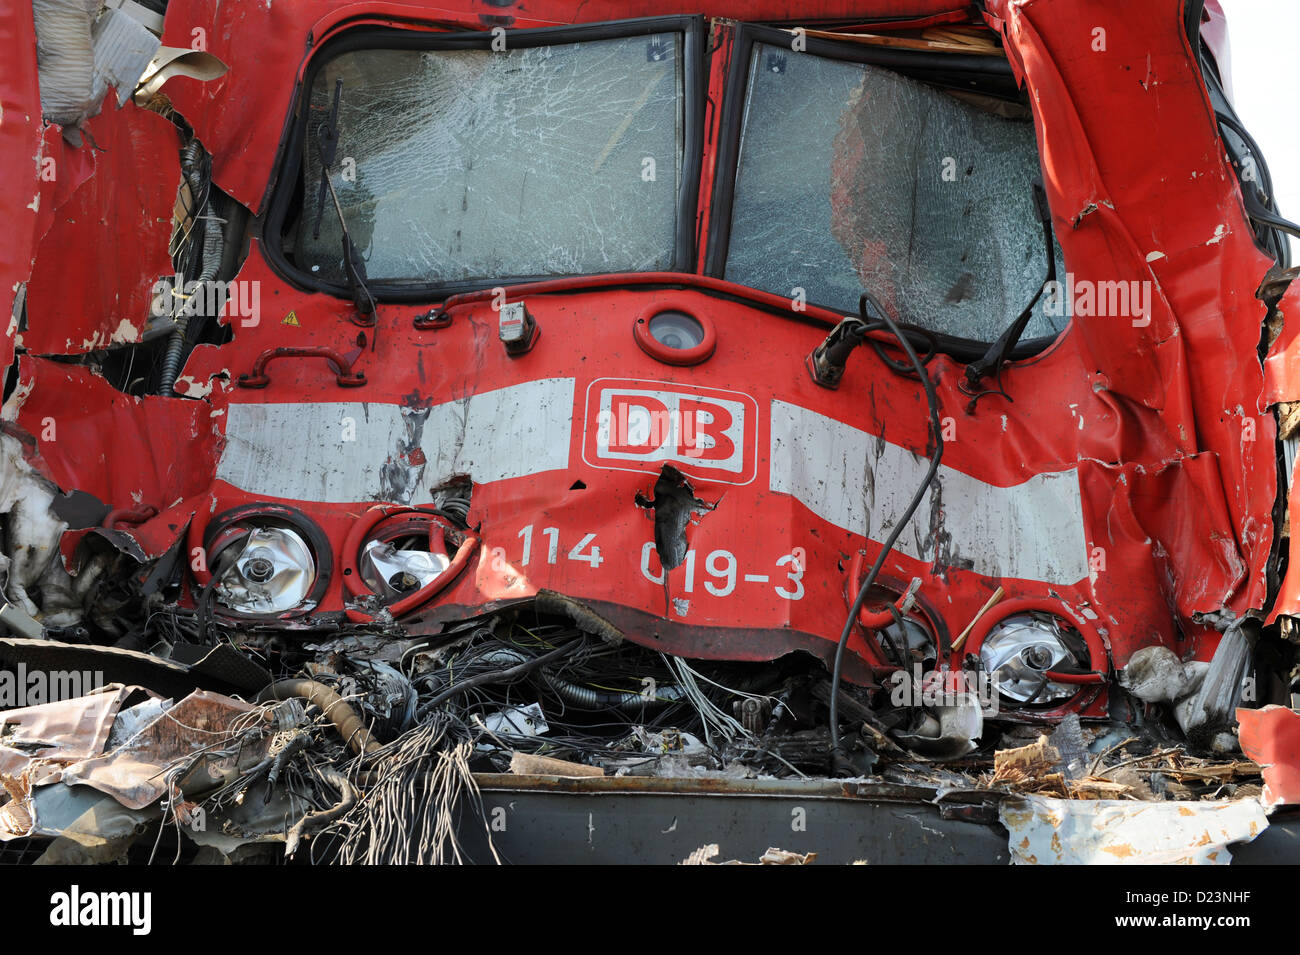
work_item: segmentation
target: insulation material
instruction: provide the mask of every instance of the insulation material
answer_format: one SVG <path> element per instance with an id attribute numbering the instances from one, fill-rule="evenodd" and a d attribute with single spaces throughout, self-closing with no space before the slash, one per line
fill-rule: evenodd
<path id="1" fill-rule="evenodd" d="M 50 509 L 58 490 L 53 484 L 34 470 L 23 458 L 21 441 L 9 434 L 0 435 L 0 513 L 7 516 L 6 547 L 12 556 L 0 560 L 5 595 L 30 615 L 36 617 L 41 612 L 28 590 L 65 589 L 69 582 L 67 574 L 55 559 L 62 535 L 68 526 Z"/>
<path id="2" fill-rule="evenodd" d="M 95 59 L 92 32 L 95 12 L 100 8 L 100 0 L 37 0 L 32 4 L 40 59 L 41 102 L 46 121 L 59 125 L 75 125 L 97 106 L 100 98 L 95 96 Z"/>
<path id="3" fill-rule="evenodd" d="M 75 127 L 97 112 L 110 86 L 115 87 L 118 107 L 125 104 L 160 44 L 157 38 L 135 19 L 118 9 L 101 10 L 101 0 L 34 0 L 33 9 L 39 53 L 41 101 L 45 119 L 54 125 Z"/>
<path id="4" fill-rule="evenodd" d="M 1009 830 L 1013 865 L 1100 865 L 1135 864 L 1228 865 L 1231 861 L 1230 843 L 1250 842 L 1269 826 L 1265 810 L 1257 801 L 1251 799 L 1160 803 L 1107 800 L 1065 800 L 1028 794 L 1003 800 L 998 811 L 1001 823 Z"/>
<path id="5" fill-rule="evenodd" d="M 96 100 L 102 98 L 110 85 L 116 90 L 117 106 L 122 107 L 131 97 L 137 82 L 145 72 L 160 46 L 158 38 L 132 16 L 117 9 L 106 9 L 97 19 L 93 27 L 95 84 L 92 94 Z"/>

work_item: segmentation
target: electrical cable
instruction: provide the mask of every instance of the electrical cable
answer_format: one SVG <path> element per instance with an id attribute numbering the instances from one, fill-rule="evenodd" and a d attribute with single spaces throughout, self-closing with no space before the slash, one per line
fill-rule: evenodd
<path id="1" fill-rule="evenodd" d="M 923 386 L 929 411 L 931 436 L 934 449 L 928 470 L 903 513 L 882 545 L 875 561 L 864 579 L 849 611 L 835 652 L 830 699 L 830 727 L 832 771 L 837 772 L 844 768 L 844 754 L 838 727 L 838 695 L 842 680 L 843 656 L 848 640 L 854 629 L 860 611 L 887 557 L 928 491 L 938 471 L 943 451 L 942 430 L 939 415 L 939 401 L 931 378 L 910 342 L 876 299 L 868 293 L 863 293 L 859 301 L 859 316 L 866 322 L 866 307 L 869 302 L 905 351 Z"/>

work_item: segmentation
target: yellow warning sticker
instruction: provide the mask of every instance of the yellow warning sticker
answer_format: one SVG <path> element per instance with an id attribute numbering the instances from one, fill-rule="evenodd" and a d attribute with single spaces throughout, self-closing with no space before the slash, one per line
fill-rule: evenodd
<path id="1" fill-rule="evenodd" d="M 300 324 L 295 311 L 291 310 L 282 320 L 282 324 L 291 326 L 300 327 Z"/>

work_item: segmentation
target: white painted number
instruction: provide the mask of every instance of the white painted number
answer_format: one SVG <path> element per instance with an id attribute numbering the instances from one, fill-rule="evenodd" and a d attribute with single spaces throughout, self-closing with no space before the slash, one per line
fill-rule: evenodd
<path id="1" fill-rule="evenodd" d="M 590 555 L 583 555 L 582 550 L 597 536 L 593 533 L 589 533 L 569 552 L 568 557 L 572 560 L 588 562 L 592 568 L 598 568 L 603 561 L 598 546 L 592 545 Z"/>
<path id="2" fill-rule="evenodd" d="M 662 569 L 658 575 L 652 574 L 650 567 L 650 555 L 656 552 L 654 541 L 649 541 L 644 544 L 641 557 L 641 572 L 646 579 L 653 583 L 662 585 L 664 582 L 664 577 Z"/>
<path id="3" fill-rule="evenodd" d="M 769 577 L 763 574 L 740 574 L 738 558 L 729 550 L 719 549 L 708 553 L 704 561 L 704 569 L 708 578 L 703 581 L 704 590 L 715 597 L 727 597 L 735 594 L 739 580 L 749 583 L 768 583 Z M 778 567 L 790 566 L 786 572 L 787 584 L 774 587 L 779 596 L 788 600 L 800 600 L 805 594 L 802 582 L 805 566 L 805 553 L 801 547 L 775 561 Z M 657 553 L 653 541 L 644 543 L 641 554 L 641 572 L 644 578 L 654 584 L 663 584 L 665 579 L 663 571 L 651 572 L 651 555 Z M 688 550 L 683 561 L 683 593 L 693 593 L 696 582 L 697 556 L 695 550 Z M 577 554 L 587 542 L 586 538 L 569 556 L 574 559 L 583 559 Z"/>
<path id="4" fill-rule="evenodd" d="M 714 596 L 723 597 L 730 595 L 736 587 L 737 575 L 737 562 L 735 556 L 726 550 L 717 550 L 708 555 L 705 567 L 711 576 L 724 578 L 726 582 L 723 586 L 717 587 L 711 582 L 705 581 L 705 589 Z M 717 565 L 720 558 L 726 565 L 726 570 L 720 570 Z"/>
<path id="5" fill-rule="evenodd" d="M 598 547 L 592 545 L 589 554 L 581 553 L 595 538 L 595 533 L 589 533 L 568 554 L 569 559 L 588 563 L 594 568 L 599 567 L 603 560 Z M 547 539 L 547 563 L 553 565 L 558 563 L 560 530 L 554 527 L 544 527 L 541 532 Z M 517 537 L 523 540 L 523 551 L 520 566 L 526 566 L 530 563 L 534 529 L 534 525 L 527 525 L 518 532 Z"/>
<path id="6" fill-rule="evenodd" d="M 801 555 L 797 552 L 780 557 L 776 562 L 778 567 L 788 564 L 792 564 L 792 569 L 786 573 L 794 589 L 788 590 L 781 586 L 775 587 L 776 593 L 783 598 L 791 600 L 797 600 L 803 598 L 804 590 L 802 583 L 803 571 L 803 563 L 800 559 Z"/>

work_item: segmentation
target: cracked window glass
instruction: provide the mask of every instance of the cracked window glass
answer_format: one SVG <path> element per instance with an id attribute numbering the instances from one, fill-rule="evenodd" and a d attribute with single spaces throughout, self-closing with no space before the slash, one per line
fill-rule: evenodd
<path id="1" fill-rule="evenodd" d="M 318 71 L 312 86 L 304 166 L 305 206 L 294 245 L 297 263 L 321 279 L 343 282 L 341 227 L 328 192 L 320 202 L 321 162 L 317 129 L 330 117 L 337 81 L 342 81 L 338 119 L 339 141 L 331 176 L 345 217 L 372 282 L 432 284 L 673 268 L 683 154 L 684 106 L 681 34 L 662 34 L 505 50 L 364 50 L 339 54 Z"/>
<path id="2" fill-rule="evenodd" d="M 1047 277 L 1041 225 L 1035 211 L 1032 186 L 1040 177 L 1033 126 L 1024 107 L 987 98 L 945 92 L 880 68 L 755 45 L 745 107 L 725 269 L 726 279 L 785 296 L 802 287 L 809 302 L 855 313 L 861 291 L 871 291 L 896 318 L 955 337 L 990 343 L 1020 314 Z M 1041 301 L 1023 338 L 1055 335 L 1067 319 L 1050 315 Z"/>

